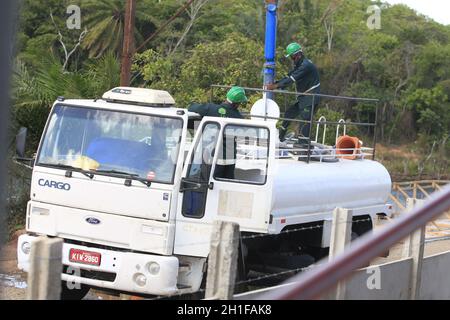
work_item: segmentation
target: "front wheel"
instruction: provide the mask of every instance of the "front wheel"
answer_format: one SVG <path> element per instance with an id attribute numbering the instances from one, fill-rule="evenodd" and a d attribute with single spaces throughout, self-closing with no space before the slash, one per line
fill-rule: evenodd
<path id="1" fill-rule="evenodd" d="M 90 289 L 90 287 L 86 285 L 80 284 L 75 288 L 71 289 L 66 281 L 62 281 L 61 286 L 61 300 L 82 300 L 88 293 Z"/>

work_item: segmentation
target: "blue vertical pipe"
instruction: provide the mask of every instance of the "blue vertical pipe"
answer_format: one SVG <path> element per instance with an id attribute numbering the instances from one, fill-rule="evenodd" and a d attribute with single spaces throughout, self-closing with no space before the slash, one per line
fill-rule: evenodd
<path id="1" fill-rule="evenodd" d="M 275 71 L 276 45 L 277 23 L 277 18 L 278 0 L 266 0 L 266 21 L 265 44 L 265 57 L 266 61 L 264 67 L 264 84 L 270 84 L 274 83 L 275 77 Z M 274 93 L 268 93 L 267 98 L 273 99 Z"/>

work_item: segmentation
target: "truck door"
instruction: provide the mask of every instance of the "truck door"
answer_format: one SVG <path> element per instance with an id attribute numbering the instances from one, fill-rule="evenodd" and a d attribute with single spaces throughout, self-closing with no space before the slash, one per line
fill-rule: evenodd
<path id="1" fill-rule="evenodd" d="M 273 170 L 275 155 L 275 126 L 265 122 L 243 120 L 208 118 L 213 120 L 204 120 L 195 138 L 193 147 L 188 156 L 188 162 L 185 168 L 180 189 L 181 194 L 179 198 L 175 240 L 175 254 L 205 257 L 209 254 L 209 241 L 214 220 L 230 221 L 238 223 L 242 231 L 267 233 L 271 211 L 273 175 L 267 174 Z"/>

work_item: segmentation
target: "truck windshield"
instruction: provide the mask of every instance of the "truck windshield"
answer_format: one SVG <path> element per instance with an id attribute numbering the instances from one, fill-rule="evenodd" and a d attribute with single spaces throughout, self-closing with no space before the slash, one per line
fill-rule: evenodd
<path id="1" fill-rule="evenodd" d="M 131 175 L 154 182 L 168 184 L 173 182 L 179 150 L 179 142 L 181 137 L 183 123 L 182 119 L 87 108 L 61 105 L 56 105 L 50 118 L 37 161 L 37 165 L 59 167 L 69 166 L 96 173 L 106 174 L 118 172 Z"/>

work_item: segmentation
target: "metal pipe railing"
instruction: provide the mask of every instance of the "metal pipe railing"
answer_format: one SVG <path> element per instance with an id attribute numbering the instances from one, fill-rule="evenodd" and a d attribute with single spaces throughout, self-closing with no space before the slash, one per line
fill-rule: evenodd
<path id="1" fill-rule="evenodd" d="M 292 286 L 281 288 L 273 292 L 259 296 L 257 300 L 290 300 L 294 299 L 303 300 L 316 299 L 325 293 L 347 277 L 355 270 L 362 267 L 368 262 L 381 254 L 406 237 L 420 228 L 424 227 L 429 221 L 433 221 L 443 213 L 450 209 L 450 186 L 446 186 L 442 191 L 431 196 L 429 201 L 422 206 L 413 208 L 409 214 L 405 215 L 386 227 L 385 229 L 378 233 L 365 236 L 351 245 L 348 250 L 331 261 L 323 265 L 319 265 L 307 273 L 297 275 L 288 281 L 290 283 L 296 283 Z"/>
<path id="2" fill-rule="evenodd" d="M 261 116 L 257 115 L 251 115 L 248 113 L 241 113 L 246 116 L 250 116 L 254 118 L 258 118 L 272 120 L 278 120 L 282 121 L 287 120 L 294 122 L 303 123 L 311 123 L 311 121 L 299 119 L 295 119 L 280 117 Z M 373 123 L 365 123 L 349 122 L 344 123 L 349 126 L 351 125 L 358 126 L 363 126 L 372 127 L 376 125 Z M 343 124 L 339 122 L 329 121 L 313 121 L 312 124 L 316 124 L 337 125 L 341 125 Z"/>
<path id="3" fill-rule="evenodd" d="M 362 98 L 343 96 L 338 96 L 322 94 L 308 93 L 301 93 L 289 91 L 281 90 L 269 90 L 257 88 L 245 87 L 241 87 L 245 90 L 257 92 L 270 93 L 279 93 L 287 95 L 304 96 L 314 96 L 324 98 L 328 98 L 344 100 L 359 101 L 378 103 L 379 99 L 366 98 Z M 213 88 L 217 88 L 228 89 L 232 88 L 232 86 L 226 85 L 212 85 L 209 87 Z"/>
<path id="4" fill-rule="evenodd" d="M 375 123 L 346 123 L 349 125 L 373 127 L 374 133 L 373 143 L 374 149 L 372 160 L 375 160 L 377 139 L 377 133 L 379 100 L 377 99 L 353 97 L 328 95 L 324 94 L 308 93 L 307 92 L 301 93 L 282 90 L 269 90 L 257 88 L 246 87 L 242 87 L 244 90 L 256 92 L 269 93 L 273 94 L 278 93 L 283 94 L 285 98 L 288 95 L 293 95 L 297 97 L 302 96 L 312 96 L 313 101 L 312 104 L 311 116 L 310 121 L 306 120 L 283 118 L 277 118 L 266 116 L 251 116 L 254 118 L 261 118 L 265 120 L 273 120 L 282 121 L 286 120 L 291 122 L 304 123 L 310 123 L 309 135 L 306 139 L 308 146 L 308 154 L 310 153 L 311 147 L 312 124 L 319 124 L 319 122 L 314 122 L 315 110 L 316 107 L 315 102 L 316 97 L 360 102 L 367 102 L 375 104 Z M 210 102 L 212 102 L 214 97 L 214 88 L 228 89 L 233 87 L 229 85 L 210 85 Z M 329 125 L 340 125 L 340 122 L 320 122 L 320 124 Z M 310 163 L 310 157 L 308 156 L 307 162 Z"/>

